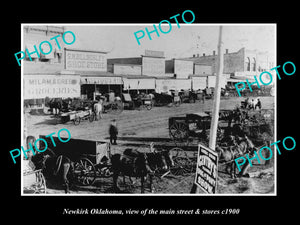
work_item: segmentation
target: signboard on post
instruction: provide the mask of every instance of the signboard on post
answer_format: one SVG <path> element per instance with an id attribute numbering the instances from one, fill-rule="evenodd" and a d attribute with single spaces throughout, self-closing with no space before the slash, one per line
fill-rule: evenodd
<path id="1" fill-rule="evenodd" d="M 199 144 L 198 147 L 198 157 L 196 171 L 195 184 L 207 193 L 210 194 L 215 194 L 217 189 L 217 185 L 218 167 L 217 162 L 218 164 L 218 154 L 214 151 L 207 147 L 203 145 Z"/>

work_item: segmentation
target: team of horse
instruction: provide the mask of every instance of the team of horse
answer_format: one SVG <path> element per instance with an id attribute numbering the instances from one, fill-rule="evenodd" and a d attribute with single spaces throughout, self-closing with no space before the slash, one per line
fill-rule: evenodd
<path id="1" fill-rule="evenodd" d="M 133 183 L 131 177 L 139 178 L 141 186 L 141 193 L 144 193 L 146 188 L 145 184 L 149 183 L 149 191 L 153 193 L 153 177 L 156 172 L 165 172 L 174 166 L 172 152 L 167 150 L 157 150 L 153 148 L 150 148 L 150 152 L 142 152 L 135 149 L 126 148 L 123 153 L 113 154 L 110 159 L 113 185 L 113 192 L 118 193 L 122 192 L 118 184 L 118 177 L 123 175 L 123 181 L 125 184 L 125 177 L 128 177 L 132 185 Z M 47 151 L 31 156 L 31 161 L 34 165 L 36 169 L 42 169 L 46 179 L 52 179 L 54 178 L 61 183 L 64 188 L 65 193 L 70 193 L 70 185 L 73 185 L 75 181 L 74 174 L 74 162 L 67 156 L 55 154 L 50 148 Z M 242 155 L 253 152 L 256 149 L 251 140 L 245 135 L 242 137 L 230 134 L 230 135 L 225 136 L 220 145 L 215 148 L 218 154 L 220 163 L 227 163 L 225 171 L 233 178 L 237 177 L 236 170 L 236 166 L 234 159 Z"/>
<path id="2" fill-rule="evenodd" d="M 145 189 L 145 181 L 149 178 L 149 183 L 150 191 L 153 191 L 152 184 L 152 180 L 155 172 L 160 171 L 168 171 L 174 164 L 171 151 L 166 150 L 155 150 L 152 145 L 149 152 L 145 153 L 134 149 L 127 149 L 121 154 L 115 154 L 111 156 L 111 170 L 113 174 L 113 188 L 114 192 L 121 192 L 117 181 L 119 176 L 123 176 L 123 181 L 127 175 L 132 182 L 131 177 L 140 178 L 141 182 L 141 193 L 144 193 Z M 52 150 L 49 148 L 44 152 L 38 152 L 34 155 L 29 156 L 31 163 L 33 163 L 35 169 L 42 169 L 44 176 L 48 179 L 56 179 L 64 188 L 65 193 L 70 193 L 70 185 L 73 185 L 75 181 L 74 172 L 74 163 L 68 156 L 62 155 L 58 155 Z M 36 140 L 32 137 L 27 140 L 32 143 Z"/>

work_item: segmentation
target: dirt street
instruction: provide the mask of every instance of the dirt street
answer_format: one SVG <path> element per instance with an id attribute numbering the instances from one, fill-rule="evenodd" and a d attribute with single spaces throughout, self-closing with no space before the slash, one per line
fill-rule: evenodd
<path id="1" fill-rule="evenodd" d="M 124 110 L 120 115 L 104 114 L 100 121 L 89 122 L 88 120 L 82 122 L 77 126 L 70 122 L 64 124 L 58 123 L 58 120 L 52 115 L 34 115 L 26 113 L 24 122 L 26 135 L 32 135 L 36 137 L 39 135 L 47 135 L 54 132 L 56 133 L 62 128 L 67 128 L 70 132 L 72 138 L 99 141 L 109 141 L 108 128 L 112 119 L 116 119 L 119 130 L 119 138 L 117 146 L 112 146 L 112 153 L 122 151 L 122 145 L 129 139 L 138 141 L 147 138 L 152 138 L 169 139 L 168 122 L 168 118 L 174 116 L 183 116 L 188 113 L 211 110 L 212 106 L 212 100 L 206 100 L 204 104 L 198 102 L 189 104 L 187 103 L 183 104 L 178 107 L 155 107 L 150 110 Z M 249 194 L 274 193 L 274 170 L 272 161 L 268 166 L 262 165 L 258 165 L 251 168 L 250 172 L 263 171 L 250 178 L 245 178 L 231 179 L 229 175 L 221 172 L 218 181 L 218 193 L 227 194 Z M 189 193 L 195 178 L 193 174 L 182 176 L 167 176 L 162 179 L 155 179 L 154 185 L 157 193 L 166 193 L 170 194 Z M 112 178 L 104 180 L 101 178 L 96 180 L 95 184 L 92 187 L 78 188 L 71 190 L 71 194 L 89 194 L 110 193 L 108 184 L 112 182 Z M 236 97 L 228 99 L 221 99 L 220 109 L 232 109 L 244 99 Z M 260 97 L 263 109 L 274 109 L 274 97 Z M 49 185 L 48 189 L 48 193 L 53 194 L 64 194 L 62 188 Z M 129 189 L 124 186 L 128 193 L 139 193 L 138 181 L 134 187 Z"/>

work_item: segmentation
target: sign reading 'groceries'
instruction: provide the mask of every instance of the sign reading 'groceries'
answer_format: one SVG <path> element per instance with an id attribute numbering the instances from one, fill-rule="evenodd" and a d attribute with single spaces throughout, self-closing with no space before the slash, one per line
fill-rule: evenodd
<path id="1" fill-rule="evenodd" d="M 65 49 L 66 59 L 66 63 L 65 65 L 67 70 L 82 71 L 106 71 L 107 69 L 106 53 L 102 52 L 98 52 L 86 51 L 75 50 Z"/>
<path id="2" fill-rule="evenodd" d="M 80 76 L 64 75 L 24 75 L 24 99 L 32 99 L 49 97 L 50 98 L 62 98 L 60 97 L 66 98 L 70 97 L 71 98 L 80 97 Z"/>

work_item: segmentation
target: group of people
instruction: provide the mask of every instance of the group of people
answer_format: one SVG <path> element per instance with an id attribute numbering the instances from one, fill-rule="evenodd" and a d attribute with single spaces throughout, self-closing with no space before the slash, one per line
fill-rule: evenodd
<path id="1" fill-rule="evenodd" d="M 260 109 L 262 108 L 262 106 L 261 102 L 259 98 L 249 100 L 249 98 L 246 98 L 245 101 L 242 102 L 242 103 L 245 109 L 246 108 L 256 110 L 257 108 Z"/>

